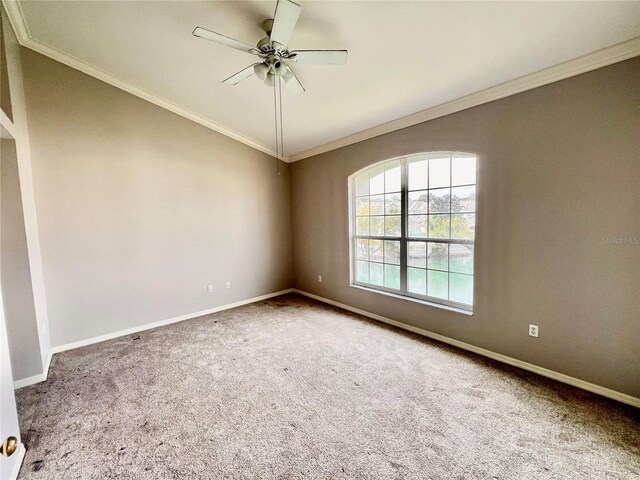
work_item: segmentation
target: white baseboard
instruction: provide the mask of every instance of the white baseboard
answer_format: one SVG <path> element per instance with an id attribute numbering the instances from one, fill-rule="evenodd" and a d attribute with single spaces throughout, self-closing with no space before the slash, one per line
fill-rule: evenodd
<path id="1" fill-rule="evenodd" d="M 53 354 L 101 342 L 115 338 L 132 334 L 166 325 L 237 307 L 282 295 L 287 293 L 291 293 L 294 289 L 286 289 L 281 291 L 271 293 L 237 302 L 216 307 L 147 324 L 136 327 L 82 340 L 75 342 L 58 346 L 52 347 L 49 354 L 44 371 L 44 373 L 17 380 L 13 382 L 14 390 L 45 381 L 47 380 L 49 368 Z"/>
<path id="2" fill-rule="evenodd" d="M 271 293 L 237 302 L 216 307 L 159 321 L 151 323 L 90 338 L 58 346 L 52 347 L 51 351 L 54 354 L 81 347 L 132 334 L 151 329 L 206 315 L 230 309 L 271 298 L 292 292 L 294 289 L 286 289 L 280 291 Z"/>
<path id="3" fill-rule="evenodd" d="M 26 453 L 26 449 L 23 443 L 19 444 L 18 451 L 14 454 L 17 455 L 16 462 L 13 468 L 11 473 L 10 480 L 17 480 L 19 472 L 21 467 Z"/>
<path id="4" fill-rule="evenodd" d="M 544 376 L 635 407 L 640 409 L 640 398 L 635 397 L 551 370 L 479 347 L 391 319 L 298 289 L 287 289 L 280 291 L 217 307 L 127 329 L 51 348 L 46 367 L 45 373 L 15 381 L 14 388 L 19 388 L 47 380 L 49 366 L 53 354 L 93 344 L 174 323 L 233 308 L 271 298 L 293 292 L 373 319 L 468 351 Z"/>
<path id="5" fill-rule="evenodd" d="M 640 409 L 640 398 L 635 397 L 619 392 L 532 364 L 463 342 L 394 320 L 310 293 L 293 288 L 293 292 L 382 322 L 462 349 L 535 373 L 600 395 L 635 407 Z"/>
<path id="6" fill-rule="evenodd" d="M 45 381 L 47 380 L 50 366 L 53 354 L 53 350 L 50 350 L 45 363 L 43 367 L 43 373 L 32 376 L 26 378 L 15 380 L 13 383 L 14 390 Z"/>
<path id="7" fill-rule="evenodd" d="M 47 377 L 47 373 L 43 373 L 17 380 L 16 379 L 13 383 L 14 390 L 45 381 L 46 381 Z"/>

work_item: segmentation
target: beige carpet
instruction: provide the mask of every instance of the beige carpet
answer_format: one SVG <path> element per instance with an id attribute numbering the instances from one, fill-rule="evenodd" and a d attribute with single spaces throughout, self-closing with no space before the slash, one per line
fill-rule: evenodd
<path id="1" fill-rule="evenodd" d="M 640 411 L 573 388 L 293 295 L 289 295 L 56 355 L 47 382 L 19 390 L 17 397 L 27 453 L 21 473 L 21 479 L 296 479 L 300 478 L 409 479 L 640 479 Z"/>

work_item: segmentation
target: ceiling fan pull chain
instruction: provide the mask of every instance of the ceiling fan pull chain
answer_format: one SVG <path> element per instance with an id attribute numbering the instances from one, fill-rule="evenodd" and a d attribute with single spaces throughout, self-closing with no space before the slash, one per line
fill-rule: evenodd
<path id="1" fill-rule="evenodd" d="M 283 125 L 283 120 L 282 97 L 282 78 L 278 77 L 279 101 L 279 109 L 280 131 L 280 136 L 281 156 L 284 161 L 284 148 Z M 279 175 L 279 170 L 278 173 Z"/>
<path id="2" fill-rule="evenodd" d="M 279 160 L 280 156 L 279 149 L 278 121 L 278 108 L 277 97 L 276 84 L 275 81 L 273 85 L 274 103 L 274 114 L 275 136 L 275 140 L 276 162 L 276 171 L 279 175 Z"/>
<path id="3" fill-rule="evenodd" d="M 274 97 L 275 140 L 276 160 L 276 171 L 278 175 L 280 174 L 279 167 L 279 161 L 284 159 L 283 125 L 282 118 L 283 120 L 282 105 L 282 87 L 281 78 L 277 77 L 273 85 Z"/>

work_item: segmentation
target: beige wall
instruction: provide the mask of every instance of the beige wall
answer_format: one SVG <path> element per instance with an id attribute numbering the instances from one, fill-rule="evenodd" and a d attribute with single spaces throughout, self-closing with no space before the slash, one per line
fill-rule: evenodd
<path id="1" fill-rule="evenodd" d="M 33 164 L 33 175 L 53 347 L 290 288 L 292 280 L 288 165 L 282 163 L 276 175 L 276 159 L 29 50 L 23 48 L 22 55 Z M 207 293 L 207 284 L 214 284 L 214 293 Z M 231 281 L 232 289 L 225 289 L 225 281 Z"/>
<path id="2" fill-rule="evenodd" d="M 640 57 L 615 65 L 291 164 L 293 251 L 295 286 L 299 289 L 619 391 L 640 398 L 640 125 Z M 349 287 L 347 177 L 357 170 L 384 159 L 417 152 L 442 150 L 465 151 L 479 155 L 475 273 L 474 316 L 469 316 Z M 540 338 L 534 339 L 526 334 L 529 323 L 540 325 Z M 630 237 L 632 244 L 607 243 L 604 238 L 615 239 Z M 317 283 L 317 275 L 323 275 L 323 284 Z"/>
<path id="3" fill-rule="evenodd" d="M 0 275 L 7 333 L 13 375 L 15 379 L 22 379 L 42 373 L 42 365 L 29 262 L 17 162 L 15 140 L 0 139 Z"/>

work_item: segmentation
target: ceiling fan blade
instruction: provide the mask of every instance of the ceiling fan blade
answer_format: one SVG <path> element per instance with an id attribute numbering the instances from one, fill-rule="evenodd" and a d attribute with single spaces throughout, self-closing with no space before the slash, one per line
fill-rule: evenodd
<path id="1" fill-rule="evenodd" d="M 296 50 L 291 52 L 290 53 L 290 59 L 298 63 L 309 64 L 338 65 L 343 65 L 347 63 L 348 50 Z"/>
<path id="2" fill-rule="evenodd" d="M 254 67 L 262 64 L 258 62 L 247 67 L 223 81 L 222 83 L 234 85 L 238 84 L 241 81 L 255 74 Z"/>
<path id="3" fill-rule="evenodd" d="M 212 41 L 229 47 L 249 53 L 259 53 L 258 49 L 252 46 L 239 41 L 201 27 L 196 27 L 192 33 L 194 36 Z"/>
<path id="4" fill-rule="evenodd" d="M 306 91 L 303 86 L 290 68 L 288 68 L 287 72 L 282 76 L 285 86 L 292 95 L 297 95 Z"/>
<path id="5" fill-rule="evenodd" d="M 301 7 L 297 4 L 289 0 L 278 0 L 276 7 L 270 39 L 272 42 L 276 42 L 283 46 L 287 46 L 301 11 Z"/>

